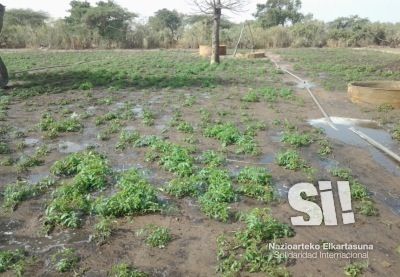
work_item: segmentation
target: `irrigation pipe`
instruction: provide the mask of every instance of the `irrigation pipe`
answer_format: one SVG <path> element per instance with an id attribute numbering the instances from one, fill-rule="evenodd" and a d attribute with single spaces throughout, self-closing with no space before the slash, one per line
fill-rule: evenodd
<path id="1" fill-rule="evenodd" d="M 389 156 L 395 160 L 400 163 L 400 156 L 395 153 L 380 143 L 370 137 L 366 134 L 361 131 L 356 129 L 353 127 L 349 127 L 349 130 L 353 132 L 373 146 L 378 149 L 385 153 Z M 338 130 L 334 125 L 330 117 L 323 108 L 322 106 L 311 90 L 307 85 L 306 89 L 317 106 L 326 119 L 328 124 L 334 129 L 338 131 Z M 271 60 L 275 65 L 277 68 L 292 76 L 293 77 L 298 80 L 305 84 L 307 84 L 307 82 L 288 70 L 279 66 L 277 62 L 272 59 Z"/>
<path id="2" fill-rule="evenodd" d="M 391 157 L 399 162 L 400 162 L 400 156 L 395 153 L 380 143 L 370 137 L 364 133 L 359 130 L 357 130 L 353 127 L 350 127 L 349 130 L 350 130 L 372 145 L 381 150 Z"/>
<path id="3" fill-rule="evenodd" d="M 232 159 L 227 159 L 225 160 L 229 162 L 242 163 L 247 164 L 262 165 L 267 165 L 271 163 L 267 163 L 251 162 L 238 160 Z"/>

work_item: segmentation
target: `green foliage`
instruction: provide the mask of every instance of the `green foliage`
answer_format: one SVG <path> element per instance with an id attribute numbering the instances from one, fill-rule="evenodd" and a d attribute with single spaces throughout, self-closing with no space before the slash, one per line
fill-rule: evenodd
<path id="1" fill-rule="evenodd" d="M 147 125 L 148 126 L 153 126 L 154 124 L 155 116 L 153 112 L 147 109 L 144 109 L 143 114 L 143 124 Z"/>
<path id="2" fill-rule="evenodd" d="M 358 210 L 360 214 L 367 216 L 377 216 L 379 213 L 378 209 L 376 208 L 374 203 L 371 199 L 367 198 L 363 198 L 360 202 L 358 206 L 357 205 L 357 210 Z"/>
<path id="3" fill-rule="evenodd" d="M 0 272 L 4 272 L 11 269 L 14 270 L 15 275 L 18 276 L 22 276 L 24 272 L 24 262 L 26 253 L 22 250 L 17 250 L 13 251 L 3 250 L 0 251 Z"/>
<path id="4" fill-rule="evenodd" d="M 113 229 L 114 222 L 112 218 L 105 217 L 101 217 L 94 227 L 94 231 L 93 238 L 98 244 L 103 244 L 111 237 Z"/>
<path id="5" fill-rule="evenodd" d="M 166 192 L 169 194 L 178 198 L 182 198 L 188 196 L 197 196 L 199 193 L 200 188 L 201 190 L 202 183 L 200 179 L 195 175 L 191 175 L 193 176 L 185 177 L 181 177 L 170 181 L 165 188 Z"/>
<path id="6" fill-rule="evenodd" d="M 66 248 L 60 250 L 51 257 L 52 262 L 54 263 L 55 269 L 59 272 L 69 272 L 73 270 L 77 267 L 80 260 L 80 257 L 76 254 L 75 249 L 71 248 Z"/>
<path id="7" fill-rule="evenodd" d="M 290 170 L 298 170 L 307 167 L 305 161 L 300 157 L 299 153 L 293 150 L 288 150 L 285 152 L 279 152 L 276 157 L 276 158 L 278 165 Z"/>
<path id="8" fill-rule="evenodd" d="M 26 181 L 18 181 L 15 183 L 7 185 L 3 193 L 4 198 L 3 207 L 5 208 L 14 210 L 19 203 L 26 200 L 41 194 L 47 190 L 50 187 L 54 185 L 54 180 L 47 178 L 35 184 L 31 184 Z"/>
<path id="9" fill-rule="evenodd" d="M 53 198 L 46 208 L 46 217 L 45 224 L 49 231 L 57 224 L 71 228 L 76 228 L 80 226 L 82 215 L 88 214 L 91 210 L 92 202 L 89 192 L 104 189 L 107 184 L 111 170 L 105 157 L 95 152 L 89 151 L 71 154 L 61 161 L 57 161 L 50 170 L 55 174 L 61 176 L 71 176 L 76 175 L 70 184 L 65 184 L 56 189 L 53 193 Z"/>
<path id="10" fill-rule="evenodd" d="M 194 128 L 193 127 L 190 123 L 186 122 L 182 122 L 177 126 L 177 130 L 185 133 L 192 133 L 194 132 Z"/>
<path id="11" fill-rule="evenodd" d="M 245 102 L 260 102 L 260 98 L 258 93 L 256 92 L 258 91 L 252 90 L 246 94 L 241 100 Z"/>
<path id="12" fill-rule="evenodd" d="M 204 132 L 205 136 L 208 137 L 212 137 L 222 141 L 223 145 L 225 146 L 236 143 L 239 140 L 240 136 L 240 132 L 237 128 L 233 123 L 220 123 L 206 128 Z"/>
<path id="13" fill-rule="evenodd" d="M 147 155 L 148 160 L 158 160 L 160 165 L 168 171 L 172 172 L 181 177 L 188 176 L 192 174 L 194 169 L 193 167 L 194 159 L 190 154 L 190 150 L 184 147 L 167 142 L 159 140 L 152 141 L 151 150 Z"/>
<path id="14" fill-rule="evenodd" d="M 136 269 L 137 268 L 132 267 L 125 263 L 119 263 L 121 264 L 114 265 L 108 275 L 108 276 L 113 277 L 148 277 L 149 275 Z"/>
<path id="15" fill-rule="evenodd" d="M 117 142 L 116 148 L 120 150 L 125 150 L 127 147 L 132 146 L 140 139 L 140 134 L 136 131 L 131 132 L 129 131 L 124 131 L 126 130 L 122 131 L 119 137 L 118 144 Z"/>
<path id="16" fill-rule="evenodd" d="M 283 134 L 282 142 L 283 142 L 296 147 L 308 146 L 309 145 L 313 142 L 313 140 L 310 134 L 307 133 L 301 134 L 299 132 L 295 131 L 288 131 Z"/>
<path id="17" fill-rule="evenodd" d="M 208 150 L 204 152 L 203 152 L 201 157 L 200 158 L 200 159 L 203 163 L 209 167 L 217 167 L 223 165 L 225 162 L 225 157 L 217 153 L 213 150 Z"/>
<path id="18" fill-rule="evenodd" d="M 328 140 L 324 139 L 318 141 L 319 146 L 318 153 L 321 157 L 325 157 L 333 153 L 333 149 L 331 144 Z"/>
<path id="19" fill-rule="evenodd" d="M 53 118 L 50 114 L 44 114 L 39 124 L 39 126 L 40 130 L 46 132 L 46 136 L 50 138 L 54 138 L 58 137 L 59 133 L 66 132 L 76 132 L 80 131 L 83 127 L 83 126 L 79 120 L 80 119 L 74 118 L 69 118 L 58 121 Z"/>
<path id="20" fill-rule="evenodd" d="M 368 266 L 362 263 L 351 263 L 345 266 L 344 272 L 346 276 L 356 277 L 361 276 L 364 270 L 364 269 Z"/>
<path id="21" fill-rule="evenodd" d="M 237 233 L 237 237 L 242 243 L 247 244 L 251 239 L 255 239 L 257 241 L 263 241 L 274 240 L 280 238 L 286 237 L 290 237 L 294 236 L 295 232 L 291 227 L 286 224 L 281 223 L 270 215 L 268 209 L 261 209 L 255 208 L 247 214 L 242 215 L 242 219 L 246 224 L 247 228 L 242 232 Z"/>
<path id="22" fill-rule="evenodd" d="M 45 144 L 42 146 L 37 148 L 35 152 L 32 156 L 26 155 L 22 155 L 18 160 L 16 164 L 17 170 L 19 173 L 27 171 L 29 168 L 42 165 L 44 163 L 44 159 L 43 158 L 50 152 Z"/>
<path id="23" fill-rule="evenodd" d="M 278 266 L 287 260 L 268 248 L 266 244 L 270 241 L 275 241 L 275 239 L 294 236 L 294 232 L 289 226 L 278 221 L 270 216 L 268 209 L 261 209 L 255 208 L 248 213 L 241 216 L 246 225 L 245 229 L 234 232 L 233 236 L 229 238 L 224 235 L 217 238 L 217 255 L 219 262 L 217 269 L 223 276 L 236 276 L 239 272 L 244 271 L 252 273 L 257 272 L 263 272 L 270 276 L 289 276 L 289 272 Z"/>
<path id="24" fill-rule="evenodd" d="M 235 201 L 237 197 L 232 185 L 229 174 L 225 171 L 220 169 L 214 168 L 209 168 L 201 171 L 199 174 L 208 185 L 208 189 L 203 195 L 199 197 L 199 202 L 202 210 L 205 214 L 211 218 L 225 222 L 229 219 L 229 215 L 230 215 L 228 203 Z"/>
<path id="25" fill-rule="evenodd" d="M 400 141 L 400 124 L 397 124 L 393 130 L 392 133 L 393 138 L 399 141 Z"/>
<path id="26" fill-rule="evenodd" d="M 78 89 L 83 90 L 89 90 L 93 89 L 94 85 L 91 82 L 87 81 L 88 82 L 83 82 L 83 83 L 79 85 Z"/>
<path id="27" fill-rule="evenodd" d="M 7 154 L 11 153 L 11 149 L 9 148 L 8 144 L 4 143 L 5 142 L 0 142 L 0 154 Z"/>
<path id="28" fill-rule="evenodd" d="M 247 196 L 266 202 L 270 202 L 275 198 L 273 188 L 271 182 L 272 177 L 268 171 L 264 168 L 250 167 L 246 167 L 241 170 L 237 178 L 240 186 L 238 190 L 241 193 Z"/>
<path id="29" fill-rule="evenodd" d="M 178 39 L 177 34 L 178 30 L 182 24 L 182 16 L 175 10 L 171 11 L 167 9 L 164 8 L 155 12 L 155 15 L 149 18 L 149 25 L 156 31 L 161 35 L 165 29 L 168 30 L 168 35 L 169 43 L 171 44 Z"/>
<path id="30" fill-rule="evenodd" d="M 38 27 L 45 25 L 45 21 L 50 18 L 48 14 L 41 11 L 34 11 L 30 9 L 10 9 L 5 13 L 4 20 L 4 25 L 13 26 L 29 26 L 33 28 Z"/>
<path id="31" fill-rule="evenodd" d="M 249 135 L 241 135 L 238 139 L 236 143 L 238 147 L 236 151 L 237 154 L 242 154 L 257 155 L 261 152 L 260 151 L 259 147 L 253 136 Z"/>
<path id="32" fill-rule="evenodd" d="M 119 217 L 129 215 L 144 214 L 159 211 L 159 205 L 154 187 L 141 177 L 139 173 L 136 169 L 132 169 L 123 173 L 116 185 L 121 189 L 117 193 L 110 197 L 97 202 L 95 209 L 97 213 L 103 216 L 112 216 Z"/>
<path id="33" fill-rule="evenodd" d="M 301 0 L 269 0 L 264 4 L 257 4 L 257 10 L 255 16 L 260 23 L 263 28 L 269 28 L 275 26 L 280 25 L 284 26 L 288 21 L 294 24 L 302 20 L 305 16 L 300 12 L 301 6 Z"/>
<path id="34" fill-rule="evenodd" d="M 168 243 L 172 240 L 172 237 L 169 229 L 164 227 L 153 225 L 149 225 L 143 229 L 138 232 L 138 235 L 145 235 L 146 237 L 145 241 L 147 245 L 151 246 L 152 247 L 165 248 Z"/>
<path id="35" fill-rule="evenodd" d="M 358 202 L 356 206 L 358 212 L 363 215 L 368 216 L 378 216 L 379 212 L 370 196 L 368 190 L 365 185 L 361 184 L 352 174 L 352 170 L 345 168 L 335 168 L 330 171 L 333 176 L 340 178 L 340 180 L 344 180 L 349 181 L 350 187 L 351 197 Z"/>

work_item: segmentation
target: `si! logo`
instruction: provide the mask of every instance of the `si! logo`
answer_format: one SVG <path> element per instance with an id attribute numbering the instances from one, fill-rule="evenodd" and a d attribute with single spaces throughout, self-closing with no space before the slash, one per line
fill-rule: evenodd
<path id="1" fill-rule="evenodd" d="M 314 226 L 321 225 L 323 220 L 325 225 L 329 225 L 334 226 L 338 224 L 332 188 L 332 182 L 328 181 L 318 181 L 320 194 L 314 185 L 310 183 L 299 183 L 291 187 L 288 193 L 288 197 L 289 203 L 293 209 L 305 213 L 310 217 L 306 221 L 303 216 L 299 216 L 291 217 L 291 221 L 293 225 L 306 226 Z M 352 208 L 350 186 L 348 181 L 337 181 L 338 193 L 342 211 L 341 217 L 343 224 L 351 224 L 355 222 L 354 215 Z M 321 201 L 321 207 L 314 202 L 302 198 L 302 194 L 304 194 L 308 197 L 320 195 Z"/>

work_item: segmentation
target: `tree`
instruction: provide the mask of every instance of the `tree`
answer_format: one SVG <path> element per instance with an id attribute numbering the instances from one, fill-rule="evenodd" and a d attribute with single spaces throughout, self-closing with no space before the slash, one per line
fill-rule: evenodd
<path id="1" fill-rule="evenodd" d="M 219 47 L 220 41 L 220 29 L 222 10 L 224 9 L 232 11 L 237 12 L 241 11 L 243 7 L 247 2 L 243 0 L 192 0 L 197 7 L 200 12 L 212 16 L 213 21 L 212 34 L 212 47 L 211 64 L 220 63 Z"/>
<path id="2" fill-rule="evenodd" d="M 83 23 L 83 18 L 89 10 L 91 7 L 90 3 L 86 1 L 83 2 L 74 0 L 70 2 L 71 9 L 69 11 L 70 15 L 64 19 L 66 22 L 71 25 L 78 25 L 82 23 Z"/>
<path id="3" fill-rule="evenodd" d="M 259 20 L 263 28 L 268 28 L 280 25 L 284 26 L 288 22 L 294 24 L 301 21 L 305 16 L 301 13 L 299 11 L 301 7 L 301 0 L 269 0 L 264 4 L 257 4 L 257 11 L 254 16 Z"/>
<path id="4" fill-rule="evenodd" d="M 4 16 L 4 20 L 6 25 L 13 25 L 37 27 L 42 26 L 44 25 L 46 20 L 50 18 L 49 17 L 47 13 L 40 11 L 34 11 L 30 9 L 10 9 L 12 10 L 8 10 L 7 14 Z"/>
<path id="5" fill-rule="evenodd" d="M 176 10 L 171 11 L 167 9 L 161 9 L 156 12 L 155 15 L 149 18 L 149 22 L 150 26 L 154 28 L 157 31 L 163 31 L 164 29 L 168 29 L 170 33 L 172 40 L 177 40 L 177 32 L 179 28 L 182 24 L 182 18 Z"/>
<path id="6" fill-rule="evenodd" d="M 0 87 L 4 87 L 7 85 L 8 81 L 8 72 L 6 67 L 1 58 L 0 56 Z M 3 25 L 3 21 L 5 10 L 5 5 L 4 7 L 1 3 L 0 6 L 0 32 L 1 32 Z"/>
<path id="7" fill-rule="evenodd" d="M 106 2 L 102 1 L 98 2 L 96 7 L 88 9 L 83 18 L 86 25 L 93 29 L 97 29 L 100 35 L 105 38 L 111 40 L 120 40 L 126 34 L 129 23 L 136 15 L 128 11 L 117 4 L 110 0 Z"/>
<path id="8" fill-rule="evenodd" d="M 74 1 L 76 0 L 70 2 L 71 7 L 69 16 L 65 18 L 66 23 L 74 30 L 83 26 L 91 30 L 95 30 L 102 37 L 110 41 L 120 41 L 125 40 L 128 27 L 130 22 L 137 15 L 130 12 L 120 6 L 113 1 L 109 0 L 107 2 L 103 1 L 96 2 L 96 6 L 91 6 L 89 2 L 85 1 Z"/>

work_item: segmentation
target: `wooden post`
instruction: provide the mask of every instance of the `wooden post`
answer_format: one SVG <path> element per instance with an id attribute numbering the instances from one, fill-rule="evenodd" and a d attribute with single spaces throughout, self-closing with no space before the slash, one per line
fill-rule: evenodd
<path id="1" fill-rule="evenodd" d="M 233 57 L 235 57 L 237 53 L 238 47 L 240 43 L 244 30 L 245 26 L 246 23 L 244 23 L 241 30 L 239 38 L 235 47 L 234 54 L 233 52 Z"/>

